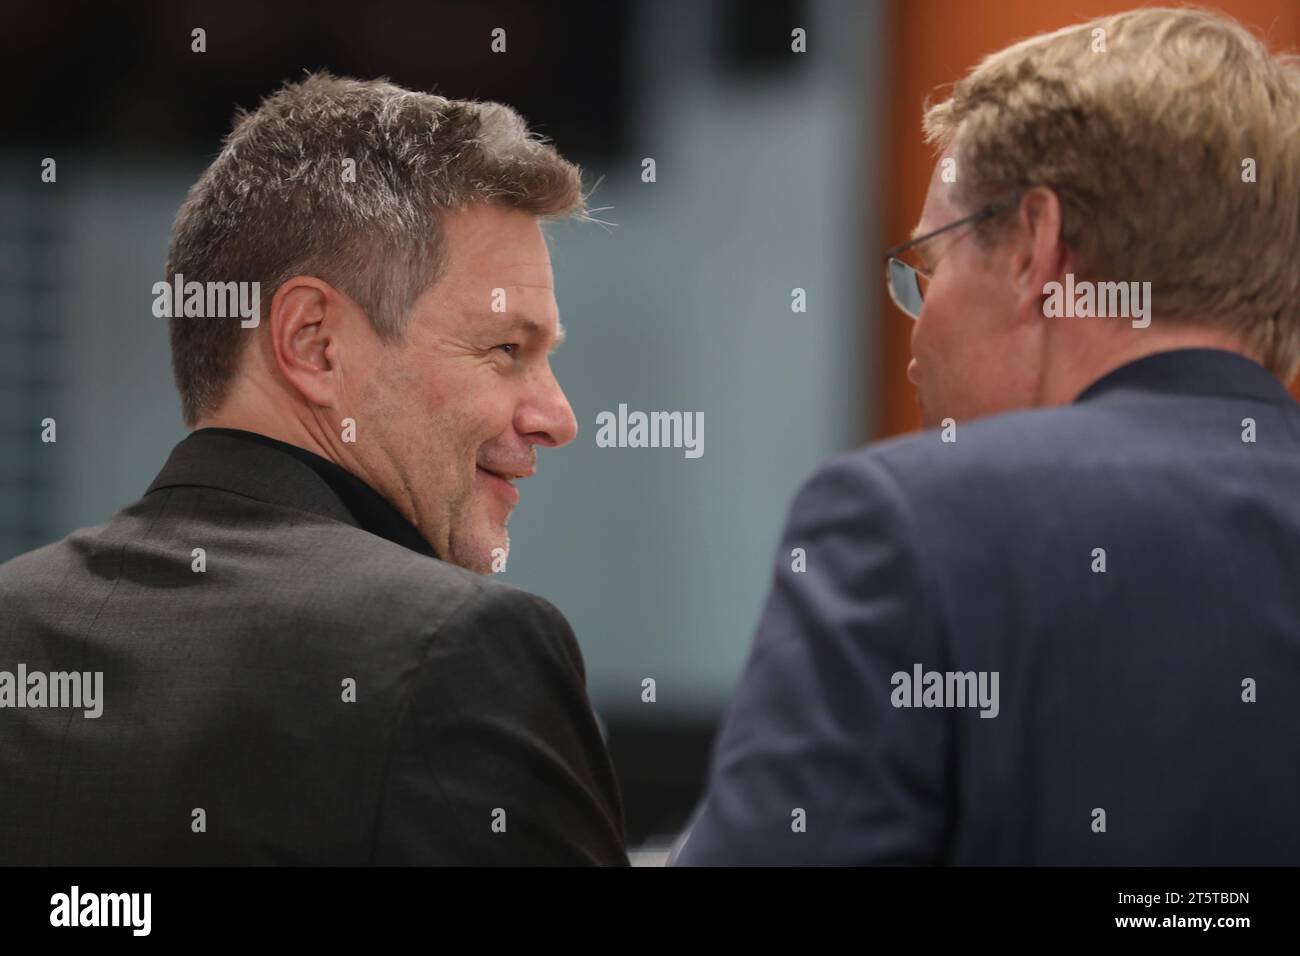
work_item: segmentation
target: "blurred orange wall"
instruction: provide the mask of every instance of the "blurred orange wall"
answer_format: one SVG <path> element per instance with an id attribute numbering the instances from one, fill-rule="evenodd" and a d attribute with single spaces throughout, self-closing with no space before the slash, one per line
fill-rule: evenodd
<path id="1" fill-rule="evenodd" d="M 890 107 L 887 115 L 885 181 L 876 185 L 884 211 L 881 249 L 905 239 L 917 222 L 936 157 L 923 140 L 920 129 L 921 106 L 926 96 L 959 79 L 984 56 L 1022 38 L 1096 17 L 1146 5 L 1174 5 L 1094 0 L 896 0 L 891 4 L 889 86 Z M 878 405 L 880 411 L 875 438 L 917 429 L 920 423 L 913 387 L 906 378 L 912 322 L 894 307 L 882 283 L 879 287 L 879 305 L 884 318 L 873 354 L 880 356 Z M 1271 50 L 1300 50 L 1300 0 L 1224 0 L 1203 6 L 1226 13 L 1264 37 Z"/>

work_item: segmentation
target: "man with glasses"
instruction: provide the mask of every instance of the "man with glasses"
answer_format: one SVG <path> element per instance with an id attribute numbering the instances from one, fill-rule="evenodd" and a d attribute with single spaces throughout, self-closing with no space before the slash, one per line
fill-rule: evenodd
<path id="1" fill-rule="evenodd" d="M 925 132 L 941 153 L 914 238 L 885 254 L 890 295 L 915 321 L 909 369 L 929 430 L 840 457 L 817 472 L 794 501 L 753 652 L 716 742 L 706 795 L 679 851 L 678 864 L 871 864 L 1192 865 L 1300 863 L 1300 452 L 1300 411 L 1285 389 L 1300 361 L 1300 71 L 1233 21 L 1195 10 L 1140 9 L 1033 38 L 990 56 L 925 115 Z M 1133 282 L 1153 291 L 1149 324 L 1099 307 Z"/>

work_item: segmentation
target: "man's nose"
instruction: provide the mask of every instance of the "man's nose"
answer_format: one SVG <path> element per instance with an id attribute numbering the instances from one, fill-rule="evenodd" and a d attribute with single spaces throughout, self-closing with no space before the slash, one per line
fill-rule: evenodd
<path id="1" fill-rule="evenodd" d="M 518 430 L 533 443 L 551 447 L 558 447 L 569 443 L 576 437 L 578 426 L 572 409 L 563 391 L 549 366 L 539 377 L 529 399 L 520 410 L 520 419 L 517 424 Z"/>
<path id="2" fill-rule="evenodd" d="M 919 385 L 919 366 L 916 359 L 912 358 L 907 367 L 907 377 L 910 382 L 915 385 Z"/>

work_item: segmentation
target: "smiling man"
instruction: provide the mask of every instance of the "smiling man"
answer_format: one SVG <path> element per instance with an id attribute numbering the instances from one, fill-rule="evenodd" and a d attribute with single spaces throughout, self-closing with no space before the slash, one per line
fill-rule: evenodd
<path id="1" fill-rule="evenodd" d="M 520 496 L 515 482 L 534 474 L 537 447 L 566 445 L 577 434 L 574 416 L 548 365 L 548 355 L 562 340 L 546 245 L 535 214 L 503 205 L 477 203 L 448 211 L 441 222 L 445 261 L 440 278 L 413 302 L 400 341 L 387 343 L 355 299 L 316 275 L 297 275 L 281 283 L 271 302 L 269 334 L 256 339 L 220 408 L 196 411 L 198 428 L 245 429 L 308 449 L 339 465 L 383 495 L 444 560 L 481 573 L 500 569 L 508 549 L 507 521 Z M 178 357 L 177 372 L 202 377 L 203 368 L 190 369 Z"/>
<path id="2" fill-rule="evenodd" d="M 586 691 L 582 657 L 566 619 L 546 601 L 490 579 L 508 553 L 507 523 L 542 448 L 572 441 L 576 421 L 547 359 L 562 338 L 541 218 L 583 213 L 580 171 L 531 134 L 513 110 L 319 74 L 287 86 L 238 120 L 223 149 L 190 192 L 176 219 L 166 270 L 168 283 L 254 283 L 259 322 L 174 308 L 169 321 L 175 375 L 190 436 L 180 443 L 144 497 L 103 526 L 85 530 L 0 567 L 0 651 L 34 671 L 103 671 L 103 712 L 93 721 L 37 706 L 11 712 L 0 739 L 0 863 L 88 864 L 626 863 L 620 796 Z"/>

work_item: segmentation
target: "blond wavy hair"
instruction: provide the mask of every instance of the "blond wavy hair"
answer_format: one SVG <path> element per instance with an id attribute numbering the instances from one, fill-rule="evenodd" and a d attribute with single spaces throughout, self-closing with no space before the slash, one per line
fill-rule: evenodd
<path id="1" fill-rule="evenodd" d="M 1232 19 L 1197 9 L 1145 8 L 1101 18 L 1027 39 L 989 56 L 953 87 L 949 98 L 925 107 L 923 123 L 927 141 L 957 158 L 956 200 L 971 211 L 1029 186 L 1048 186 L 1058 195 L 1063 211 L 1062 237 L 1094 279 L 1150 281 L 1156 319 L 1202 321 L 1228 329 L 1259 352 L 1272 372 L 1288 382 L 1300 365 L 1300 56 L 1272 54 L 1262 42 Z M 995 222 L 985 241 L 998 235 Z"/>

